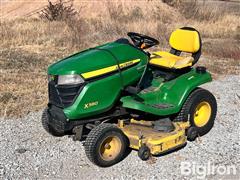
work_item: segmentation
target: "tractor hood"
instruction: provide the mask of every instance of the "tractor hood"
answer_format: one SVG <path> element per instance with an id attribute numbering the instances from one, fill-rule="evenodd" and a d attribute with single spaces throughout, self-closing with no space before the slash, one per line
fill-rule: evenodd
<path id="1" fill-rule="evenodd" d="M 87 73 L 93 71 L 100 70 L 108 67 L 115 66 L 118 64 L 127 63 L 125 62 L 136 60 L 136 58 L 139 62 L 141 59 L 146 59 L 147 55 L 143 52 L 134 47 L 129 44 L 118 43 L 116 42 L 111 42 L 113 43 L 108 43 L 97 47 L 88 49 L 70 56 L 51 65 L 48 69 L 48 74 L 55 75 L 59 75 L 78 74 Z"/>

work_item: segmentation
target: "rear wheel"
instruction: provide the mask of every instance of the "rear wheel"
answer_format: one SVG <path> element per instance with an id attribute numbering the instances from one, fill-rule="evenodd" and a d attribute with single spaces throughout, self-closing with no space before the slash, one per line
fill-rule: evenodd
<path id="1" fill-rule="evenodd" d="M 42 118 L 41 119 L 43 128 L 50 134 L 54 136 L 59 137 L 64 136 L 65 133 L 63 132 L 65 131 L 57 128 L 52 127 L 49 122 L 48 110 L 49 109 L 45 108 L 42 114 Z"/>
<path id="2" fill-rule="evenodd" d="M 126 150 L 128 146 L 128 141 L 126 137 L 121 130 L 114 125 L 113 124 L 103 123 L 92 129 L 88 135 L 84 144 L 86 154 L 90 161 L 97 165 L 101 167 L 108 167 L 113 165 L 117 163 L 122 160 L 125 156 Z"/>
<path id="3" fill-rule="evenodd" d="M 204 89 L 200 88 L 198 88 L 191 93 L 184 104 L 179 114 L 175 117 L 174 121 L 184 121 L 189 120 L 192 127 L 195 127 L 199 135 L 203 135 L 209 132 L 213 126 L 216 115 L 217 109 L 217 105 L 215 97 L 208 91 Z"/>

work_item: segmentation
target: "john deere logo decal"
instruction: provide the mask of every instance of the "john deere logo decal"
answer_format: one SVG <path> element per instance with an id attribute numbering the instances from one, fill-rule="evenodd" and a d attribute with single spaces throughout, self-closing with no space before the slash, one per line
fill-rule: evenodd
<path id="1" fill-rule="evenodd" d="M 51 76 L 50 79 L 53 80 L 56 78 L 53 76 Z"/>
<path id="2" fill-rule="evenodd" d="M 55 76 L 53 75 L 48 75 L 48 79 L 49 81 L 53 81 L 55 78 Z"/>

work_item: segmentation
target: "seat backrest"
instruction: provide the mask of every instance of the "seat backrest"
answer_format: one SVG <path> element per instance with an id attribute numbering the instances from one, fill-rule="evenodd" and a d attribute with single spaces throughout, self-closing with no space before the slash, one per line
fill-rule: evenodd
<path id="1" fill-rule="evenodd" d="M 173 32 L 172 33 L 170 37 L 169 42 L 172 48 L 176 49 L 176 50 L 190 53 L 194 53 L 198 52 L 201 48 L 201 39 L 199 34 L 198 31 L 193 28 L 183 27 L 185 28 L 178 29 Z"/>

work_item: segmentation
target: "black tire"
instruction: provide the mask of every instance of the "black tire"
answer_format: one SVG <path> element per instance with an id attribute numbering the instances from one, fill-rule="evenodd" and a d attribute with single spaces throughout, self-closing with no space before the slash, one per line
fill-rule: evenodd
<path id="1" fill-rule="evenodd" d="M 58 129 L 57 129 L 53 127 L 49 124 L 49 120 L 48 111 L 47 113 L 48 109 L 46 108 L 45 108 L 42 114 L 42 118 L 41 119 L 43 128 L 50 134 L 54 136 L 59 137 L 64 136 L 65 134 L 64 130 Z"/>
<path id="2" fill-rule="evenodd" d="M 145 161 L 149 159 L 151 155 L 150 150 L 146 145 L 142 145 L 144 146 L 141 146 L 138 152 L 138 155 L 141 160 Z"/>
<path id="3" fill-rule="evenodd" d="M 184 121 L 189 120 L 192 127 L 196 127 L 199 136 L 200 135 L 201 136 L 207 133 L 212 129 L 216 115 L 217 111 L 217 103 L 215 97 L 210 92 L 206 90 L 201 88 L 197 88 L 191 93 L 183 105 L 181 110 L 178 114 L 174 119 L 174 121 L 180 122 L 178 121 Z M 194 116 L 197 108 L 200 104 L 201 103 L 207 103 L 209 106 L 211 110 L 210 116 L 204 125 L 200 126 L 197 124 L 195 119 Z"/>
<path id="4" fill-rule="evenodd" d="M 127 138 L 120 129 L 115 126 L 115 125 L 107 123 L 103 123 L 92 129 L 88 135 L 84 144 L 85 150 L 85 152 L 89 160 L 96 165 L 102 167 L 108 167 L 113 165 L 121 161 L 125 156 L 126 150 L 128 147 L 129 143 Z M 101 150 L 99 149 L 105 147 L 107 144 L 112 148 L 109 144 L 109 143 L 104 144 L 104 142 L 108 140 L 107 139 L 112 137 L 117 139 L 119 145 L 118 146 L 117 152 L 112 158 L 112 153 L 111 156 L 104 156 L 104 153 L 102 154 Z"/>

